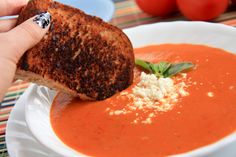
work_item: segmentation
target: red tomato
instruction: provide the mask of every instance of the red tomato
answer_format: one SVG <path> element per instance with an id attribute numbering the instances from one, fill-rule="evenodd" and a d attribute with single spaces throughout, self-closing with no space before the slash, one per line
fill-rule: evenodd
<path id="1" fill-rule="evenodd" d="M 166 16 L 172 13 L 177 10 L 176 0 L 136 0 L 136 2 L 141 9 L 145 12 L 151 15 L 158 16 Z"/>
<path id="2" fill-rule="evenodd" d="M 185 17 L 191 20 L 201 20 L 205 21 L 213 19 L 217 17 L 224 12 L 227 8 L 229 1 L 230 0 L 177 0 L 177 4 L 180 10 Z"/>
<path id="3" fill-rule="evenodd" d="M 236 0 L 231 0 L 233 5 L 236 5 Z"/>

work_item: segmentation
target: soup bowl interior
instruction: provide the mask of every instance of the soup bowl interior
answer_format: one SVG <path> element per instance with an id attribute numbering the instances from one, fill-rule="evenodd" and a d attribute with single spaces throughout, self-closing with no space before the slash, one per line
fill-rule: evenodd
<path id="1" fill-rule="evenodd" d="M 232 27 L 220 24 L 216 24 L 201 22 L 171 22 L 167 23 L 160 23 L 148 25 L 140 26 L 124 30 L 125 33 L 127 34 L 135 48 L 144 46 L 149 45 L 169 43 L 179 43 L 200 44 L 223 49 L 232 53 L 236 53 L 236 44 L 233 42 L 236 41 L 236 29 Z M 50 109 L 54 98 L 56 94 L 56 92 L 47 88 L 42 86 L 38 86 L 33 84 L 27 90 L 22 96 L 22 97 L 26 98 L 25 115 L 26 121 L 30 130 L 37 140 L 45 146 L 62 156 L 86 156 L 74 150 L 67 146 L 57 137 L 52 128 L 50 122 Z M 195 157 L 208 157 L 206 156 L 222 157 L 223 155 L 229 157 L 236 157 L 236 151 L 235 149 L 236 145 L 236 134 L 234 133 L 222 139 L 215 143 L 183 154 L 173 155 L 177 157 L 179 156 L 183 157 L 188 156 Z"/>

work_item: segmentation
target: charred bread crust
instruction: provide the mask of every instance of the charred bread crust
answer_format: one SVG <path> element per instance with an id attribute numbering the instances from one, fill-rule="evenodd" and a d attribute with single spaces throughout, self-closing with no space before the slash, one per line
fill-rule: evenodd
<path id="1" fill-rule="evenodd" d="M 66 91 L 74 95 L 82 95 L 85 97 L 98 100 L 102 100 L 109 97 L 118 92 L 126 88 L 131 84 L 133 79 L 134 57 L 132 45 L 126 35 L 121 30 L 116 27 L 104 22 L 100 19 L 96 17 L 87 15 L 83 12 L 77 9 L 49 0 L 31 0 L 25 8 L 20 13 L 17 24 L 20 24 L 29 18 L 46 11 L 52 15 L 52 21 L 49 31 L 41 41 L 41 42 L 25 53 L 20 60 L 17 66 L 17 76 L 22 79 L 38 83 L 42 82 L 49 87 L 51 87 L 51 81 L 55 81 L 53 87 L 62 91 L 61 86 Z M 57 88 L 57 83 L 60 87 L 61 88 Z M 38 79 L 34 78 L 39 75 Z M 32 73 L 37 75 L 32 76 Z M 43 81 L 39 79 L 45 79 Z"/>

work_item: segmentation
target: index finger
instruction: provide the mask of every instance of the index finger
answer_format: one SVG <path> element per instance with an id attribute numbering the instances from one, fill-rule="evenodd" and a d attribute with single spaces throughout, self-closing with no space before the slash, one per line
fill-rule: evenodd
<path id="1" fill-rule="evenodd" d="M 27 4 L 28 0 L 0 0 L 0 16 L 14 15 L 18 14 L 22 7 Z"/>

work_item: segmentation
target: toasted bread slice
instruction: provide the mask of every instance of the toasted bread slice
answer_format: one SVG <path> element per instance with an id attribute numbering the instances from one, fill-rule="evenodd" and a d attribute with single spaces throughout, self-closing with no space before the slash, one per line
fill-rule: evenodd
<path id="1" fill-rule="evenodd" d="M 46 11 L 52 15 L 52 21 L 49 32 L 47 34 L 36 46 L 26 52 L 20 60 L 17 68 L 16 77 L 23 80 L 30 81 L 56 89 L 84 99 L 102 100 L 111 96 L 117 92 L 126 88 L 131 84 L 133 79 L 134 57 L 132 45 L 126 35 L 121 30 L 116 27 L 104 22 L 99 18 L 87 15 L 78 9 L 50 0 L 31 0 L 25 8 L 21 12 L 18 19 L 18 25 L 29 18 Z"/>

